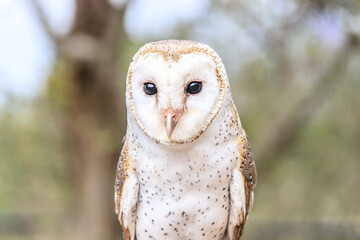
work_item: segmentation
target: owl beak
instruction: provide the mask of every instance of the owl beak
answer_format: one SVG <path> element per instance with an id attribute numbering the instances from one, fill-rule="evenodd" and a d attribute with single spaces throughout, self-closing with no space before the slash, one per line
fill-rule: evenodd
<path id="1" fill-rule="evenodd" d="M 165 126 L 167 135 L 169 139 L 170 139 L 174 129 L 177 123 L 178 116 L 174 109 L 170 108 L 169 108 L 165 111 L 164 116 L 165 114 Z"/>

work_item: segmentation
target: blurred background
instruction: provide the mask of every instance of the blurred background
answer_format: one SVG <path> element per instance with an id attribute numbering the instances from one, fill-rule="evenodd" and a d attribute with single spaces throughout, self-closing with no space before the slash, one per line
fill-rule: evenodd
<path id="1" fill-rule="evenodd" d="M 259 0 L 255 1 L 235 0 L 149 0 L 0 0 L 0 240 L 17 239 L 67 239 L 108 240 L 121 239 L 120 226 L 114 213 L 113 188 L 116 165 L 121 148 L 126 125 L 124 94 L 126 71 L 133 55 L 143 43 L 164 39 L 189 39 L 208 44 L 221 56 L 227 69 L 234 97 L 242 122 L 250 139 L 258 170 L 258 183 L 255 192 L 255 202 L 243 238 L 253 240 L 360 239 L 360 36 L 360 0 Z"/>

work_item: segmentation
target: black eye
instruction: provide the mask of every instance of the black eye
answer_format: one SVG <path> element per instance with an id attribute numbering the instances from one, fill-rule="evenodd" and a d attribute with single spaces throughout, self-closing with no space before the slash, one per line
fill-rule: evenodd
<path id="1" fill-rule="evenodd" d="M 157 93 L 157 89 L 155 84 L 148 82 L 146 83 L 144 83 L 144 92 L 148 95 L 153 95 Z"/>
<path id="2" fill-rule="evenodd" d="M 193 81 L 195 82 L 190 82 L 187 86 L 185 92 L 186 90 L 186 93 L 192 94 L 196 94 L 200 92 L 202 88 L 202 83 L 197 81 Z"/>

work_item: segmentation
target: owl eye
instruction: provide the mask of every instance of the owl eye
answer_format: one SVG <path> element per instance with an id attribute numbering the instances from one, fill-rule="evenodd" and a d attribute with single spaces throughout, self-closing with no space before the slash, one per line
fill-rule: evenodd
<path id="1" fill-rule="evenodd" d="M 148 95 L 153 95 L 157 93 L 157 90 L 156 85 L 150 82 L 146 82 L 148 83 L 144 83 L 144 92 Z"/>
<path id="2" fill-rule="evenodd" d="M 194 82 L 190 82 L 187 86 L 185 92 L 191 94 L 195 94 L 199 93 L 202 89 L 202 83 L 197 81 L 192 81 Z"/>

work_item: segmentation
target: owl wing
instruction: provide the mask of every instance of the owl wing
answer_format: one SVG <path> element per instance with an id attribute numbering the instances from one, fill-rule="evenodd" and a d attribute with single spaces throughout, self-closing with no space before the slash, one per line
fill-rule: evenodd
<path id="1" fill-rule="evenodd" d="M 238 240 L 240 239 L 250 210 L 252 206 L 253 200 L 253 191 L 255 187 L 257 175 L 255 163 L 253 159 L 251 151 L 249 142 L 245 132 L 243 128 L 240 128 L 238 142 L 238 146 L 240 154 L 240 158 L 236 168 L 233 170 L 230 185 L 230 212 L 228 228 L 228 233 L 229 239 L 234 240 Z"/>
<path id="2" fill-rule="evenodd" d="M 118 163 L 116 172 L 115 187 L 115 211 L 123 228 L 124 240 L 135 240 L 135 231 L 136 209 L 138 198 L 139 185 L 137 177 L 135 172 L 131 165 L 131 160 L 127 141 L 126 141 L 122 150 Z"/>

